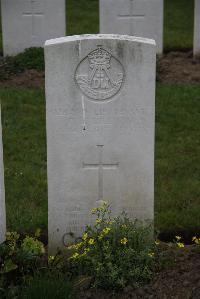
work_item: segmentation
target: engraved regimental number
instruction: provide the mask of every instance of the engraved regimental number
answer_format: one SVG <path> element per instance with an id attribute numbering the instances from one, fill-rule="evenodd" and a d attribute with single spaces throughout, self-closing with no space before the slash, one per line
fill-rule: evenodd
<path id="1" fill-rule="evenodd" d="M 96 101 L 102 101 L 108 99 L 112 97 L 118 93 L 122 85 L 125 76 L 124 69 L 121 63 L 107 51 L 100 46 L 97 46 L 97 49 L 88 54 L 79 64 L 76 70 L 75 75 L 75 80 L 83 94 L 87 96 L 87 97 Z"/>

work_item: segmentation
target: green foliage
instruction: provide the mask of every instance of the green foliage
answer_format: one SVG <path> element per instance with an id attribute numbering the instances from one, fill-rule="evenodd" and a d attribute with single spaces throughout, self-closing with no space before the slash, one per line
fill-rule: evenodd
<path id="1" fill-rule="evenodd" d="M 19 73 L 27 69 L 35 69 L 40 71 L 44 69 L 44 52 L 43 48 L 31 48 L 27 49 L 23 52 L 15 56 L 11 57 L 10 56 L 3 58 L 1 58 L 1 64 L 2 66 L 0 70 L 0 79 L 6 79 L 11 75 L 17 73 Z"/>
<path id="2" fill-rule="evenodd" d="M 44 245 L 38 240 L 35 238 L 27 236 L 23 241 L 21 245 L 21 248 L 24 253 L 28 255 L 35 256 L 45 253 Z"/>
<path id="3" fill-rule="evenodd" d="M 33 278 L 27 286 L 23 286 L 22 290 L 20 294 L 20 299 L 46 299 L 44 298 L 53 299 L 67 299 L 74 298 L 74 296 L 72 286 L 66 279 L 65 277 L 58 277 L 55 275 L 49 276 L 51 275 L 38 275 Z"/>
<path id="4" fill-rule="evenodd" d="M 24 52 L 19 54 L 12 58 L 13 64 L 16 69 L 21 70 L 28 69 L 32 69 L 43 70 L 44 68 L 44 52 L 43 48 L 36 48 L 32 47 L 34 48 L 29 48 L 24 51 Z"/>
<path id="5" fill-rule="evenodd" d="M 5 274 L 13 271 L 17 269 L 19 273 L 24 273 L 31 270 L 35 266 L 35 262 L 37 262 L 37 258 L 45 253 L 44 245 L 38 240 L 34 237 L 27 236 L 21 239 L 19 234 L 15 232 L 8 232 L 6 235 L 6 242 L 0 246 L 0 273 Z"/>
<path id="6" fill-rule="evenodd" d="M 75 245 L 69 246 L 67 250 L 72 250 L 72 254 L 70 258 L 73 267 L 77 268 L 77 272 L 80 274 L 93 277 L 94 286 L 106 289 L 122 289 L 128 285 L 132 285 L 136 286 L 148 282 L 151 277 L 154 257 L 153 249 L 152 228 L 143 225 L 137 221 L 133 222 L 124 214 L 118 217 L 111 219 L 110 208 L 105 202 L 102 207 L 94 209 L 93 213 L 97 218 L 94 226 L 88 226 L 80 242 Z"/>

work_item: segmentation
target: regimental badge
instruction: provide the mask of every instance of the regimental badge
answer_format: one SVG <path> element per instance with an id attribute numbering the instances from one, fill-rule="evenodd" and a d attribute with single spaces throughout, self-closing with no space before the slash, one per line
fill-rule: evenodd
<path id="1" fill-rule="evenodd" d="M 125 76 L 124 69 L 121 63 L 107 51 L 100 46 L 97 46 L 97 49 L 88 54 L 79 64 L 76 70 L 75 75 L 75 80 L 79 87 L 83 93 L 85 95 L 91 99 L 98 101 L 106 100 L 112 97 L 118 93 L 123 83 L 124 77 Z"/>

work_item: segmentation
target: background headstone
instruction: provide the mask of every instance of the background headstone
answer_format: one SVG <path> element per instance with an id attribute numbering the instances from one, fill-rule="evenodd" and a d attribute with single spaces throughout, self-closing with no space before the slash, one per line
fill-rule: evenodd
<path id="1" fill-rule="evenodd" d="M 3 154 L 2 137 L 1 118 L 1 108 L 0 110 L 0 244 L 5 241 L 6 225 L 6 221 L 5 202 L 5 198 L 4 181 L 4 175 L 3 158 Z"/>
<path id="2" fill-rule="evenodd" d="M 117 35 L 84 35 L 69 37 L 47 41 L 45 46 L 46 70 L 47 140 L 48 170 L 49 236 L 49 247 L 52 252 L 57 246 L 62 247 L 69 239 L 69 233 L 73 232 L 75 237 L 80 236 L 87 224 L 91 223 L 90 210 L 104 200 L 110 203 L 114 216 L 125 210 L 131 218 L 148 219 L 153 220 L 154 214 L 154 114 L 156 47 L 153 40 Z"/>
<path id="3" fill-rule="evenodd" d="M 47 39 L 65 36 L 66 27 L 65 16 L 65 0 L 1 0 L 2 20 L 3 43 L 3 47 L 4 55 L 14 55 L 22 51 L 27 48 L 32 47 L 42 47 Z"/>
<path id="4" fill-rule="evenodd" d="M 163 51 L 163 0 L 100 0 L 100 33 L 119 34 L 125 34 L 148 38 L 155 39 L 157 46 L 157 53 L 162 53 Z"/>
<path id="5" fill-rule="evenodd" d="M 200 55 L 200 0 L 195 0 L 195 17 L 194 34 L 194 55 Z"/>

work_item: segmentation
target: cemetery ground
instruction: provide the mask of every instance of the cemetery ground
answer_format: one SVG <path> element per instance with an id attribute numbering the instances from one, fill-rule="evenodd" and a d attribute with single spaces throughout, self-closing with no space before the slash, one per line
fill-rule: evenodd
<path id="1" fill-rule="evenodd" d="M 193 236 L 199 236 L 200 228 L 200 188 L 199 184 L 200 146 L 199 130 L 200 126 L 200 60 L 191 57 L 193 17 L 192 13 L 193 1 L 183 0 L 166 0 L 165 23 L 165 53 L 163 58 L 158 58 L 157 75 L 156 118 L 155 206 L 155 229 L 163 241 L 172 242 L 167 245 L 161 242 L 158 246 L 163 254 L 156 257 L 156 273 L 150 284 L 138 288 L 128 285 L 123 291 L 118 294 L 111 291 L 102 291 L 88 290 L 89 280 L 84 280 L 79 284 L 75 283 L 79 298 L 200 298 L 200 251 L 199 246 L 191 245 Z M 19 231 L 22 240 L 28 232 L 32 237 L 39 227 L 42 231 L 38 239 L 47 245 L 47 194 L 45 108 L 43 51 L 39 49 L 30 49 L 29 51 L 14 58 L 1 59 L 0 72 L 0 95 L 2 106 L 6 198 L 7 212 L 7 223 L 9 231 Z M 69 27 L 70 34 L 90 32 L 98 32 L 98 5 L 96 0 L 80 1 L 70 0 L 67 5 L 71 13 Z M 62 289 L 65 293 L 56 298 L 74 298 L 76 295 L 71 284 L 66 283 L 67 277 L 56 279 L 42 277 L 32 283 L 32 297 L 27 297 L 25 293 L 23 298 L 43 298 L 42 289 L 48 289 L 51 297 L 55 288 Z M 12 285 L 8 298 L 15 298 L 18 290 Z M 7 274 L 12 281 L 16 268 Z M 46 266 L 46 256 L 41 256 L 42 264 Z M 74 18 L 79 8 L 78 19 Z M 181 241 L 176 239 L 177 235 L 182 237 Z M 182 248 L 182 241 L 186 246 Z"/>

